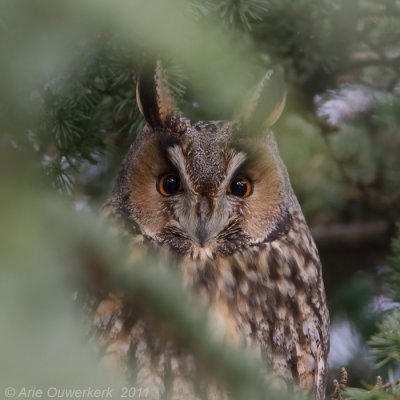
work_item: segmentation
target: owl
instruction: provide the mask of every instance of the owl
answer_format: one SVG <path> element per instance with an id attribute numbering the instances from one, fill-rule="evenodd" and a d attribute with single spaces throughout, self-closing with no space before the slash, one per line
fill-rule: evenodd
<path id="1" fill-rule="evenodd" d="M 207 305 L 211 333 L 232 346 L 244 346 L 269 369 L 278 385 L 294 385 L 319 398 L 324 398 L 329 344 L 329 318 L 318 252 L 290 183 L 287 171 L 280 157 L 271 127 L 281 114 L 285 100 L 284 89 L 277 97 L 275 88 L 280 88 L 279 79 L 266 75 L 233 121 L 197 121 L 186 118 L 176 108 L 161 64 L 157 62 L 154 68 L 146 69 L 138 81 L 136 93 L 138 106 L 147 123 L 130 148 L 122 164 L 112 192 L 104 207 L 105 215 L 119 225 L 134 249 L 151 249 L 173 262 L 180 285 Z M 196 374 L 196 360 L 160 333 L 152 322 L 127 304 L 123 294 L 110 291 L 99 297 L 91 319 L 106 360 L 129 378 L 135 379 L 138 386 L 150 388 L 149 399 L 195 399 L 199 389 L 207 399 L 229 399 L 229 392 L 210 382 L 194 390 L 193 378 Z"/>

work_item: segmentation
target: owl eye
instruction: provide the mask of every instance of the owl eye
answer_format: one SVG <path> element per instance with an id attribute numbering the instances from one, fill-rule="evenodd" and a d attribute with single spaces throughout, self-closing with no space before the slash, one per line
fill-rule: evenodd
<path id="1" fill-rule="evenodd" d="M 182 191 L 182 187 L 179 175 L 177 174 L 172 173 L 168 173 L 159 177 L 158 181 L 157 182 L 157 191 L 164 196 L 170 196 Z"/>
<path id="2" fill-rule="evenodd" d="M 252 193 L 253 189 L 253 185 L 251 181 L 247 178 L 242 176 L 238 176 L 234 178 L 233 178 L 228 189 L 228 193 L 232 194 L 236 196 L 244 198 L 248 197 Z"/>

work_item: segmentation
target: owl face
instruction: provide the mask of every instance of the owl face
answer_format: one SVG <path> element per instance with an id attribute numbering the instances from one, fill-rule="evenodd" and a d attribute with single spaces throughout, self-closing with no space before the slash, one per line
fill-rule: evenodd
<path id="1" fill-rule="evenodd" d="M 129 151 L 123 167 L 121 182 L 124 212 L 146 237 L 181 254 L 189 254 L 194 258 L 200 258 L 231 254 L 243 248 L 273 239 L 285 229 L 288 223 L 284 192 L 285 184 L 278 157 L 268 139 L 269 131 L 262 137 L 254 137 L 245 139 L 247 132 L 242 132 L 250 125 L 237 122 L 211 121 L 191 121 L 179 115 L 173 106 L 165 81 L 159 68 L 154 78 L 148 82 L 139 81 L 137 95 L 140 108 L 148 122 Z"/>

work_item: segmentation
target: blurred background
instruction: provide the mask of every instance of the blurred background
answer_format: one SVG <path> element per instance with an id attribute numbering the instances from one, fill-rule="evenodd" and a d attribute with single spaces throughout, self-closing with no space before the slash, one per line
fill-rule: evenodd
<path id="1" fill-rule="evenodd" d="M 149 57 L 162 59 L 178 105 L 192 119 L 230 119 L 252 87 L 269 69 L 283 68 L 288 88 L 288 103 L 284 115 L 274 129 L 291 180 L 320 251 L 332 322 L 331 335 L 330 380 L 338 376 L 339 367 L 347 367 L 350 385 L 360 387 L 374 383 L 378 374 L 387 382 L 400 378 L 400 279 L 400 235 L 396 225 L 400 219 L 400 2 L 396 0 L 375 1 L 361 0 L 275 0 L 99 1 L 0 0 L 0 225 L 0 383 L 8 387 L 22 378 L 35 384 L 48 382 L 104 382 L 103 372 L 93 368 L 91 352 L 81 343 L 81 324 L 68 301 L 67 272 L 76 260 L 73 248 L 96 219 L 112 185 L 123 156 L 144 123 L 137 108 L 135 98 L 135 81 L 142 65 Z"/>

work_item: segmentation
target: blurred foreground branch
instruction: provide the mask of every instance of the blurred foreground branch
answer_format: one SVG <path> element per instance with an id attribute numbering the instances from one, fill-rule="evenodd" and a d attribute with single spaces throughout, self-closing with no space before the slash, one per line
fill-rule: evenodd
<path id="1" fill-rule="evenodd" d="M 268 399 L 282 399 L 287 397 L 266 386 L 265 377 L 261 376 L 262 368 L 243 351 L 229 347 L 214 339 L 210 334 L 206 320 L 206 311 L 199 306 L 195 308 L 192 301 L 188 302 L 185 295 L 173 273 L 164 268 L 156 268 L 158 261 L 152 257 L 148 257 L 129 262 L 127 249 L 115 237 L 106 235 L 98 220 L 91 215 L 78 215 L 71 210 L 69 205 L 53 194 L 35 189 L 28 182 L 13 175 L 9 188 L 15 188 L 15 182 L 24 182 L 23 188 L 19 187 L 17 191 L 8 191 L 6 206 L 0 213 L 4 222 L 12 216 L 14 227 L 4 239 L 3 244 L 9 249 L 16 249 L 21 239 L 20 230 L 24 230 L 23 240 L 35 247 L 36 253 L 40 247 L 41 268 L 52 266 L 49 270 L 61 280 L 65 272 L 64 267 L 69 271 L 76 269 L 76 255 L 83 249 L 87 249 L 102 261 L 110 280 L 110 285 L 136 299 L 160 321 L 167 321 L 174 327 L 178 342 L 206 366 L 211 376 L 216 377 L 229 391 L 234 399 L 265 399 L 268 392 Z M 2 256 L 2 265 L 18 264 L 17 253 L 10 258 L 10 251 L 3 251 Z M 23 263 L 18 266 L 19 271 L 38 269 L 34 261 L 23 257 Z M 24 203 L 24 199 L 29 199 L 30 203 L 29 214 L 17 212 Z M 45 338 L 49 328 L 44 323 L 41 333 Z M 33 288 L 38 293 L 47 290 L 39 285 Z M 4 298 L 4 292 L 1 298 L 3 304 L 9 304 L 10 299 Z M 7 210 L 8 218 L 4 218 L 4 210 Z M 18 364 L 18 353 L 13 361 Z M 59 314 L 62 310 L 56 309 L 53 311 Z M 24 229 L 29 223 L 29 230 Z M 39 237 L 37 232 L 44 232 Z M 43 243 L 37 247 L 38 241 Z M 68 301 L 68 297 L 64 297 L 64 301 Z M 49 257 L 52 252 L 54 258 Z M 35 310 L 34 314 L 42 310 Z M 25 360 L 29 366 L 31 362 Z"/>

